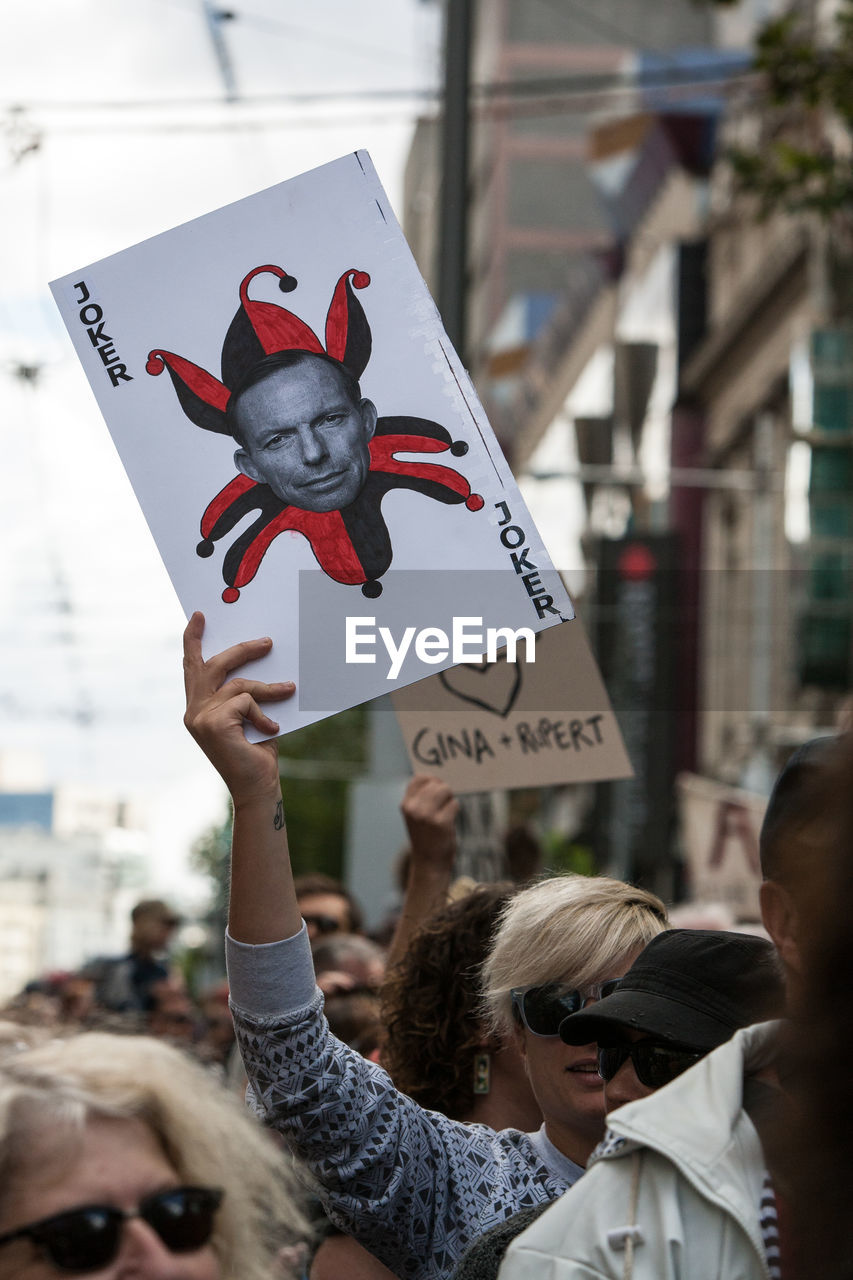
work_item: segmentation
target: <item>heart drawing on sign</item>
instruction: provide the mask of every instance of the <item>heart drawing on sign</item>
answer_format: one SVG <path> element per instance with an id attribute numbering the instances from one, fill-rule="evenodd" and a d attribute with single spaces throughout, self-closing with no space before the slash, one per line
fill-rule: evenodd
<path id="1" fill-rule="evenodd" d="M 507 716 L 515 703 L 521 687 L 522 675 L 520 663 L 508 663 L 505 658 L 494 662 L 484 659 L 477 663 L 466 663 L 439 673 L 439 679 L 448 692 L 474 705 L 503 717 Z"/>

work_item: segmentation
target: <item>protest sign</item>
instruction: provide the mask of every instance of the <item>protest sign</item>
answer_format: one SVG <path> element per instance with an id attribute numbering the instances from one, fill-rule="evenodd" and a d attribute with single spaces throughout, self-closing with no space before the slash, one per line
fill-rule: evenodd
<path id="1" fill-rule="evenodd" d="M 205 653 L 215 652 L 241 639 L 270 634 L 274 649 L 253 671 L 259 679 L 297 679 L 297 698 L 268 708 L 286 732 L 460 660 L 454 619 L 479 620 L 483 634 L 504 627 L 541 630 L 572 616 L 571 602 L 545 550 L 466 374 L 453 350 L 367 154 L 359 151 L 57 279 L 51 288 L 182 605 L 206 613 Z M 337 672 L 334 697 L 299 692 L 324 686 L 324 672 Z M 310 598 L 311 617 L 299 616 Z M 408 616 L 417 603 L 417 626 Z"/>
<path id="2" fill-rule="evenodd" d="M 457 792 L 553 785 L 631 776 L 631 767 L 605 689 L 580 622 L 576 619 L 538 634 L 535 646 L 535 662 L 528 661 L 524 645 L 519 647 L 516 663 L 506 661 L 506 650 L 496 661 L 455 667 L 393 693 L 392 700 L 414 771 L 442 776 Z"/>
<path id="3" fill-rule="evenodd" d="M 732 910 L 736 920 L 756 921 L 761 919 L 759 896 L 761 880 L 759 837 L 768 797 L 723 784 L 715 780 L 689 773 L 682 773 L 676 778 L 681 844 L 686 863 L 687 885 L 690 900 L 705 903 L 723 903 Z"/>

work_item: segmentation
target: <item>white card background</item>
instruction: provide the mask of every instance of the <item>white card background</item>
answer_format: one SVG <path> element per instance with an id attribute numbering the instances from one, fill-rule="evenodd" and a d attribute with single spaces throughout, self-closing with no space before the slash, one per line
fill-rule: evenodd
<path id="1" fill-rule="evenodd" d="M 359 151 L 83 268 L 52 283 L 52 291 L 186 614 L 200 608 L 208 619 L 203 643 L 207 656 L 243 639 L 269 634 L 275 642 L 270 656 L 252 667 L 259 679 L 299 679 L 299 573 L 318 568 L 308 540 L 293 531 L 278 535 L 236 603 L 223 603 L 222 557 L 245 524 L 217 542 L 213 556 L 197 557 L 200 518 L 211 500 L 236 474 L 233 439 L 196 427 L 181 409 L 168 373 L 153 378 L 144 370 L 149 350 L 173 351 L 219 378 L 223 340 L 239 303 L 239 284 L 254 267 L 274 263 L 298 279 L 297 290 L 282 296 L 272 275 L 257 276 L 249 289 L 253 298 L 287 307 L 321 338 L 335 283 L 350 268 L 368 272 L 372 283 L 358 294 L 372 333 L 372 354 L 361 379 L 362 393 L 376 404 L 380 416 L 405 415 L 433 419 L 469 446 L 467 456 L 423 455 L 422 460 L 453 468 L 463 474 L 485 505 L 476 512 L 403 489 L 388 493 L 381 507 L 394 550 L 380 599 L 365 600 L 359 588 L 323 578 L 317 619 L 308 619 L 312 662 L 342 662 L 346 615 L 369 615 L 398 629 L 407 611 L 399 594 L 417 584 L 419 618 L 427 599 L 431 624 L 450 630 L 452 617 L 472 613 L 463 575 L 440 570 L 495 571 L 488 575 L 489 624 L 542 629 L 572 615 L 572 606 L 544 548 L 468 378 L 449 341 L 367 154 Z M 394 688 L 382 662 L 354 667 L 338 707 L 300 707 L 298 699 L 268 708 L 285 732 Z M 558 612 L 540 617 L 500 535 L 507 511 Z M 81 281 L 103 314 L 103 329 L 132 380 L 113 383 L 81 316 Z M 408 664 L 398 686 L 452 664 L 450 657 L 439 667 Z"/>

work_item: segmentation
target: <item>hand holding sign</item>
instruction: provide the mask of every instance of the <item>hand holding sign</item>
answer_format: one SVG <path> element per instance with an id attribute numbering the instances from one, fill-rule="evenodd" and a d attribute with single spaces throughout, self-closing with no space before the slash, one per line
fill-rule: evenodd
<path id="1" fill-rule="evenodd" d="M 432 913 L 444 905 L 451 880 L 456 853 L 456 820 L 460 806 L 449 786 L 442 779 L 418 774 L 409 783 L 401 808 L 411 843 L 411 857 L 402 911 L 389 951 L 388 966 L 398 962 L 406 951 L 411 937 Z"/>
<path id="2" fill-rule="evenodd" d="M 273 645 L 268 637 L 236 644 L 205 662 L 202 653 L 202 639 L 205 623 L 204 615 L 197 611 L 192 614 L 184 633 L 184 675 L 187 707 L 183 722 L 220 774 L 236 803 L 250 801 L 258 795 L 280 795 L 277 746 L 274 738 L 258 743 L 250 743 L 244 734 L 247 721 L 262 733 L 276 733 L 279 725 L 262 711 L 261 703 L 291 697 L 295 689 L 292 682 L 266 683 L 248 678 L 226 679 L 238 667 L 266 655 Z"/>
<path id="3" fill-rule="evenodd" d="M 244 732 L 249 725 L 262 733 L 276 733 L 279 725 L 265 714 L 260 704 L 291 698 L 296 688 L 292 682 L 268 683 L 253 678 L 228 678 L 238 666 L 258 660 L 268 653 L 272 643 L 267 637 L 237 644 L 205 661 L 202 652 L 205 617 L 196 610 L 184 631 L 184 670 L 186 693 L 185 725 L 229 788 L 234 807 L 229 918 L 230 937 L 251 944 L 264 944 L 299 934 L 302 922 L 291 873 L 280 785 L 277 744 L 273 738 L 251 743 Z"/>
<path id="4" fill-rule="evenodd" d="M 449 786 L 440 779 L 424 775 L 417 775 L 408 786 L 401 808 L 411 842 L 413 863 L 419 867 L 430 866 L 437 870 L 451 872 L 456 852 L 455 822 L 459 811 L 459 804 Z"/>

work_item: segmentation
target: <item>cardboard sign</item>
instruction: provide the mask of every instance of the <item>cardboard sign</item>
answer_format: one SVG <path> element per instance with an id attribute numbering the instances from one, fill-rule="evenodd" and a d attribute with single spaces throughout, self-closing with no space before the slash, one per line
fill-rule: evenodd
<path id="1" fill-rule="evenodd" d="M 752 921 L 761 919 L 759 896 L 761 878 L 758 840 L 768 798 L 685 772 L 677 778 L 677 788 L 682 848 L 686 859 L 690 897 L 697 902 L 720 902 L 731 908 L 737 920 Z"/>
<path id="2" fill-rule="evenodd" d="M 576 619 L 538 634 L 533 662 L 528 661 L 524 646 L 519 646 L 517 663 L 507 662 L 505 651 L 497 661 L 455 667 L 391 695 L 414 771 L 442 776 L 458 792 L 551 785 L 629 777 L 632 771 L 608 697 L 580 622 Z"/>
<path id="3" fill-rule="evenodd" d="M 304 696 L 267 709 L 288 731 L 455 663 L 454 619 L 479 619 L 482 630 L 525 627 L 537 632 L 572 616 L 572 609 L 470 383 L 454 352 L 366 153 L 359 151 L 60 278 L 51 288 L 182 604 L 206 613 L 205 652 L 210 654 L 243 639 L 270 634 L 274 650 L 252 673 L 262 680 L 292 679 L 315 688 L 336 671 L 334 699 Z M 299 616 L 308 599 L 312 616 Z"/>

